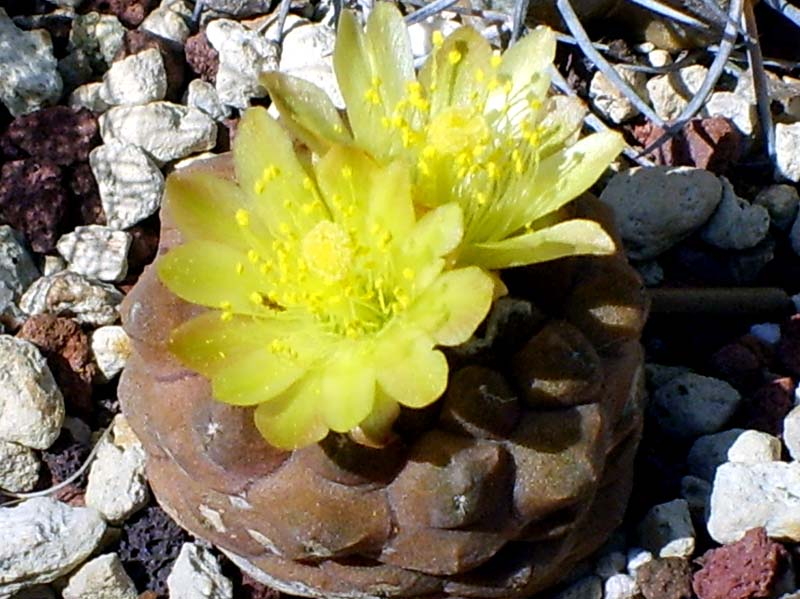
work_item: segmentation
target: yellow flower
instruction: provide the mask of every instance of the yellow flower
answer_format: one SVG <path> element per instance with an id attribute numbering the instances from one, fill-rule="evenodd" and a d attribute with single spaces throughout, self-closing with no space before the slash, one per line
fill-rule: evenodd
<path id="1" fill-rule="evenodd" d="M 210 378 L 214 398 L 230 404 L 255 407 L 255 423 L 267 441 L 276 447 L 290 449 L 320 441 L 329 431 L 357 431 L 370 438 L 386 434 L 401 405 L 420 408 L 438 399 L 447 384 L 446 358 L 435 348 L 465 342 L 485 316 L 491 303 L 492 281 L 479 267 L 448 269 L 445 257 L 460 244 L 463 228 L 461 208 L 455 203 L 440 205 L 418 218 L 413 205 L 408 170 L 400 163 L 379 164 L 359 150 L 335 145 L 310 167 L 299 159 L 285 131 L 260 108 L 248 109 L 240 123 L 234 148 L 236 183 L 208 173 L 172 174 L 167 182 L 166 209 L 181 231 L 185 243 L 160 258 L 157 269 L 162 282 L 180 298 L 212 309 L 174 330 L 170 348 L 187 366 Z"/>
<path id="2" fill-rule="evenodd" d="M 492 50 L 488 42 L 471 27 L 462 27 L 445 39 L 435 35 L 434 51 L 419 73 L 415 74 L 407 30 L 398 9 L 391 3 L 377 3 L 363 32 L 351 12 L 342 13 L 334 55 L 334 66 L 347 110 L 347 122 L 343 121 L 325 93 L 308 82 L 279 73 L 266 74 L 264 81 L 288 128 L 311 149 L 322 154 L 332 144 L 350 144 L 365 150 L 382 165 L 401 158 L 411 169 L 415 201 L 428 207 L 457 202 L 464 212 L 464 237 L 456 255 L 460 264 L 475 264 L 488 268 L 505 268 L 577 254 L 609 254 L 615 250 L 613 239 L 595 222 L 579 219 L 560 221 L 556 213 L 570 201 L 588 189 L 622 149 L 622 138 L 614 132 L 597 133 L 579 140 L 583 111 L 568 99 L 547 97 L 555 45 L 554 33 L 540 26 L 502 55 Z"/>

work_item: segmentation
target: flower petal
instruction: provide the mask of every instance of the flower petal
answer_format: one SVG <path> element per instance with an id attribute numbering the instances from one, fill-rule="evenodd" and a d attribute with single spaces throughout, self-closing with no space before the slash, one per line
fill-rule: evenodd
<path id="1" fill-rule="evenodd" d="M 300 140 L 316 153 L 323 154 L 335 143 L 349 144 L 352 139 L 348 129 L 326 92 L 317 86 L 303 79 L 275 71 L 262 75 L 261 80 L 269 92 L 270 97 L 281 115 L 287 128 Z"/>
<path id="2" fill-rule="evenodd" d="M 448 368 L 447 361 L 441 352 L 433 348 L 434 342 L 428 337 L 412 330 L 396 328 L 381 341 L 381 347 L 376 362 L 376 371 L 378 383 L 385 393 L 401 404 L 413 408 L 425 407 L 439 398 L 447 386 Z"/>
<path id="3" fill-rule="evenodd" d="M 460 258 L 465 263 L 476 264 L 489 269 L 507 268 L 548 261 L 567 256 L 578 255 L 606 255 L 614 253 L 617 249 L 613 240 L 598 222 L 582 219 L 572 219 L 529 233 L 496 242 L 477 244 L 465 247 Z"/>
<path id="4" fill-rule="evenodd" d="M 320 408 L 324 421 L 330 429 L 339 432 L 346 432 L 354 428 L 369 415 L 373 407 L 375 392 L 375 374 L 369 363 L 363 355 L 359 356 L 356 352 L 339 352 L 322 369 L 320 376 L 321 397 Z"/>
<path id="5" fill-rule="evenodd" d="M 318 442 L 328 434 L 329 430 L 325 424 L 319 409 L 321 398 L 320 382 L 317 376 L 309 374 L 287 390 L 281 397 L 259 405 L 254 412 L 255 425 L 268 443 L 280 449 L 291 450 Z"/>
<path id="6" fill-rule="evenodd" d="M 418 327 L 427 332 L 438 345 L 451 346 L 466 342 L 486 316 L 491 305 L 494 287 L 494 283 L 487 273 L 476 267 L 467 267 L 443 273 L 417 298 L 404 317 L 412 326 Z"/>
<path id="7" fill-rule="evenodd" d="M 190 302 L 239 314 L 266 315 L 269 311 L 265 306 L 258 306 L 248 299 L 254 291 L 259 291 L 259 274 L 243 252 L 224 244 L 204 241 L 194 241 L 174 248 L 157 261 L 157 270 L 159 278 L 175 295 Z"/>
<path id="8" fill-rule="evenodd" d="M 362 421 L 353 433 L 357 442 L 375 447 L 381 447 L 388 441 L 391 435 L 391 429 L 394 422 L 400 414 L 400 407 L 398 403 L 384 392 L 380 387 L 376 385 L 373 408 L 369 415 Z"/>
<path id="9" fill-rule="evenodd" d="M 406 82 L 415 80 L 415 73 L 409 35 L 405 22 L 396 5 L 390 2 L 377 2 L 374 6 L 366 25 L 366 38 L 368 45 L 374 74 L 381 80 L 381 86 L 384 99 L 391 110 L 406 95 Z"/>
<path id="10" fill-rule="evenodd" d="M 449 203 L 431 210 L 423 215 L 416 223 L 402 247 L 403 252 L 410 255 L 429 258 L 445 256 L 456 248 L 461 241 L 463 233 L 463 220 L 462 211 L 459 205 L 455 203 Z"/>

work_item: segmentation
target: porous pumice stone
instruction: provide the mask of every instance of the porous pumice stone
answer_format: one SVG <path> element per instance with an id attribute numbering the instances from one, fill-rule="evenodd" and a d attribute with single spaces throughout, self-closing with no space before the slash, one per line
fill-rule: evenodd
<path id="1" fill-rule="evenodd" d="M 450 386 L 442 399 L 426 409 L 404 411 L 395 425 L 396 439 L 383 449 L 362 447 L 335 433 L 318 444 L 288 453 L 268 446 L 254 427 L 251 410 L 215 402 L 206 379 L 182 367 L 165 349 L 170 330 L 203 310 L 178 299 L 160 284 L 153 267 L 148 267 L 123 304 L 123 322 L 134 348 L 120 383 L 121 407 L 146 450 L 149 481 L 163 508 L 183 527 L 221 548 L 243 569 L 262 582 L 290 594 L 331 599 L 406 597 L 433 599 L 452 597 L 524 597 L 554 584 L 578 561 L 600 546 L 621 520 L 632 485 L 632 463 L 642 430 L 643 354 L 639 340 L 648 305 L 636 272 L 619 256 L 576 257 L 505 273 L 512 294 L 533 303 L 528 338 L 509 341 L 501 335 L 492 352 L 452 351 Z M 610 216 L 598 201 L 588 196 L 573 203 L 571 213 L 612 226 Z M 163 214 L 159 254 L 181 242 L 167 214 Z M 230 161 L 223 156 L 201 166 L 230 177 Z"/>

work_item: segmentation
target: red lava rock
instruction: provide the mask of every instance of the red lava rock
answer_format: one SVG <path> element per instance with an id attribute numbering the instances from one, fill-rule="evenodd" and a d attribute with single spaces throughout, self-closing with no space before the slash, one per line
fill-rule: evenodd
<path id="1" fill-rule="evenodd" d="M 243 599 L 281 599 L 281 592 L 266 586 L 257 581 L 246 573 L 242 572 L 242 576 L 241 587 L 236 594 L 236 597 Z"/>
<path id="2" fill-rule="evenodd" d="M 92 415 L 92 391 L 91 382 L 96 370 L 96 366 L 92 358 L 89 339 L 76 322 L 67 318 L 58 317 L 48 314 L 33 315 L 24 324 L 16 336 L 34 343 L 45 356 L 64 397 L 67 411 L 86 418 Z"/>
<path id="3" fill-rule="evenodd" d="M 116 15 L 121 23 L 127 27 L 132 28 L 137 27 L 144 19 L 157 5 L 157 0 L 88 0 L 80 5 L 80 9 L 81 15 L 90 12 L 97 12 Z"/>
<path id="4" fill-rule="evenodd" d="M 47 487 L 54 486 L 67 480 L 79 470 L 88 458 L 91 450 L 90 445 L 75 441 L 69 433 L 63 431 L 61 435 L 51 447 L 41 453 L 45 468 L 39 481 Z M 76 507 L 86 505 L 84 500 L 88 474 L 86 469 L 80 476 L 54 493 L 54 498 Z"/>
<path id="5" fill-rule="evenodd" d="M 796 314 L 781 325 L 781 338 L 777 345 L 777 357 L 779 361 L 789 372 L 793 376 L 797 378 L 800 377 L 800 314 Z"/>
<path id="6" fill-rule="evenodd" d="M 62 169 L 55 164 L 34 159 L 25 159 L 8 162 L 3 165 L 0 175 L 0 219 L 23 233 L 34 251 L 44 253 L 52 251 L 62 229 L 62 221 L 67 213 L 68 197 L 62 181 Z"/>
<path id="7" fill-rule="evenodd" d="M 783 432 L 783 421 L 785 417 L 792 408 L 794 403 L 794 397 L 795 381 L 789 377 L 782 377 L 774 380 L 760 387 L 747 402 L 744 416 L 747 427 L 777 436 L 781 436 Z"/>
<path id="8" fill-rule="evenodd" d="M 716 375 L 738 388 L 748 387 L 756 384 L 761 376 L 762 363 L 760 358 L 753 348 L 739 340 L 722 347 L 711 356 L 711 367 Z"/>
<path id="9" fill-rule="evenodd" d="M 54 106 L 17 117 L 10 125 L 0 141 L 4 154 L 11 159 L 31 157 L 61 166 L 68 166 L 76 162 L 87 161 L 89 152 L 100 143 L 97 120 L 90 110 L 83 108 L 73 108 L 65 106 Z"/>
<path id="10" fill-rule="evenodd" d="M 676 557 L 669 557 L 661 559 L 654 559 L 640 566 L 636 571 L 636 576 L 642 595 L 647 599 L 688 599 L 692 598 L 691 580 L 692 576 L 691 567 L 687 560 Z"/>
<path id="11" fill-rule="evenodd" d="M 182 47 L 173 45 L 170 41 L 145 31 L 137 30 L 127 31 L 123 39 L 123 44 L 114 57 L 114 62 L 152 48 L 159 50 L 163 60 L 168 82 L 167 93 L 167 99 L 177 99 L 178 92 L 183 84 L 185 69 Z"/>
<path id="12" fill-rule="evenodd" d="M 703 567 L 694 575 L 692 586 L 699 599 L 749 599 L 769 597 L 778 577 L 788 558 L 788 553 L 782 545 L 769 539 L 764 528 L 756 528 L 748 531 L 743 538 L 735 543 L 706 552 L 698 561 Z"/>
<path id="13" fill-rule="evenodd" d="M 737 128 L 727 119 L 719 117 L 690 120 L 681 130 L 655 150 L 646 156 L 658 164 L 672 166 L 692 166 L 709 170 L 716 173 L 724 173 L 740 159 L 742 152 L 742 137 Z M 658 140 L 665 131 L 649 122 L 633 128 L 633 135 L 645 148 Z"/>
<path id="14" fill-rule="evenodd" d="M 72 197 L 73 219 L 77 222 L 84 225 L 95 224 L 106 225 L 106 219 L 95 177 L 88 162 L 83 162 L 74 166 L 69 174 L 68 184 Z"/>
<path id="15" fill-rule="evenodd" d="M 215 83 L 217 73 L 219 66 L 219 56 L 217 51 L 210 45 L 204 31 L 198 33 L 189 37 L 186 41 L 184 50 L 185 50 L 186 61 L 193 72 L 209 83 Z"/>

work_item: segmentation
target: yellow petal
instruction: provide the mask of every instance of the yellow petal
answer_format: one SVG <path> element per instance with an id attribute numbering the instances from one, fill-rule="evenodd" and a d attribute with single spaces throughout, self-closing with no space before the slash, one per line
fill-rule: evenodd
<path id="1" fill-rule="evenodd" d="M 363 355 L 353 352 L 338 352 L 320 371 L 320 385 L 322 396 L 320 407 L 325 422 L 330 429 L 339 432 L 346 432 L 356 427 L 372 411 L 375 394 L 375 377 L 373 369 Z"/>
<path id="2" fill-rule="evenodd" d="M 400 404 L 414 408 L 424 407 L 432 403 L 441 396 L 447 386 L 448 366 L 444 355 L 433 347 L 434 343 L 430 338 L 417 332 L 408 330 L 395 330 L 383 339 L 376 363 L 377 381 L 384 392 Z"/>
<path id="3" fill-rule="evenodd" d="M 254 413 L 255 425 L 268 443 L 280 449 L 291 450 L 318 442 L 328 434 L 329 430 L 325 424 L 319 408 L 321 400 L 320 381 L 316 376 L 309 374 L 291 387 L 278 398 L 258 406 Z"/>
<path id="4" fill-rule="evenodd" d="M 438 345 L 451 346 L 466 342 L 486 316 L 491 305 L 494 287 L 494 283 L 489 275 L 478 267 L 468 267 L 443 273 L 417 298 L 404 317 L 405 321 L 427 332 Z"/>
<path id="5" fill-rule="evenodd" d="M 397 7 L 392 2 L 376 2 L 366 24 L 366 39 L 370 54 L 373 75 L 380 79 L 383 95 L 389 107 L 393 107 L 406 94 L 406 82 L 416 79 L 409 36 L 404 20 Z"/>
<path id="6" fill-rule="evenodd" d="M 369 415 L 359 424 L 354 436 L 357 442 L 375 447 L 381 447 L 389 440 L 391 433 L 391 428 L 400 413 L 400 405 L 383 391 L 380 386 L 376 386 L 373 408 Z"/>
<path id="7" fill-rule="evenodd" d="M 419 256 L 421 261 L 426 257 L 430 258 L 444 256 L 455 249 L 461 241 L 463 233 L 463 218 L 460 206 L 455 203 L 449 203 L 429 211 L 422 216 L 411 231 L 403 246 L 403 252 L 410 255 Z"/>
<path id="8" fill-rule="evenodd" d="M 542 262 L 573 255 L 606 255 L 614 253 L 616 248 L 613 240 L 597 222 L 583 219 L 573 219 L 556 224 L 540 230 L 510 238 L 502 241 L 471 245 L 464 248 L 460 257 L 463 263 L 476 264 L 489 269 L 507 268 Z"/>
<path id="9" fill-rule="evenodd" d="M 316 153 L 323 154 L 335 143 L 349 144 L 352 140 L 349 130 L 325 91 L 310 82 L 275 71 L 263 74 L 261 79 L 267 89 L 274 104 L 279 111 L 287 128 L 300 140 Z"/>

